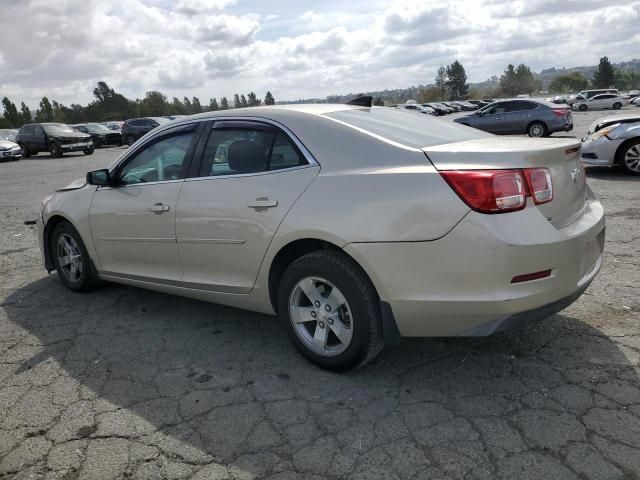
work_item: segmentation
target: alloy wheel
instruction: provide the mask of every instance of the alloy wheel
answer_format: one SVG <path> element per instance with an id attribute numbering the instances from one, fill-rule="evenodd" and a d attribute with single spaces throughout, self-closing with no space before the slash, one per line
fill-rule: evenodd
<path id="1" fill-rule="evenodd" d="M 58 264 L 62 273 L 69 282 L 74 283 L 78 283 L 82 279 L 83 265 L 81 252 L 79 246 L 72 236 L 66 233 L 62 233 L 59 237 L 57 242 L 56 249 Z"/>
<path id="2" fill-rule="evenodd" d="M 543 126 L 539 124 L 536 124 L 531 126 L 529 132 L 530 136 L 535 137 L 542 137 L 544 134 L 544 130 Z"/>
<path id="3" fill-rule="evenodd" d="M 633 171 L 640 173 L 640 143 L 632 146 L 627 150 L 625 154 L 624 161 L 628 168 Z"/>
<path id="4" fill-rule="evenodd" d="M 348 303 L 341 291 L 334 285 L 325 279 L 318 277 L 306 277 L 297 283 L 289 296 L 289 316 L 297 336 L 308 349 L 318 355 L 330 357 L 340 355 L 350 346 L 353 335 L 353 317 Z"/>

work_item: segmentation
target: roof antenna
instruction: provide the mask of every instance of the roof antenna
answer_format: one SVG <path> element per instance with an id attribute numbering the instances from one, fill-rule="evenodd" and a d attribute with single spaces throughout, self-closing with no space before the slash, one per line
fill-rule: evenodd
<path id="1" fill-rule="evenodd" d="M 357 97 L 352 99 L 346 102 L 346 105 L 350 105 L 366 107 L 372 107 L 373 97 L 371 96 L 359 96 Z"/>

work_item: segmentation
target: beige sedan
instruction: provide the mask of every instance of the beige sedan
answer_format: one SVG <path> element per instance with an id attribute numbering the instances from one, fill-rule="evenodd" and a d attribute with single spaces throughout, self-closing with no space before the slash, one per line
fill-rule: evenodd
<path id="1" fill-rule="evenodd" d="M 343 370 L 361 366 L 376 356 L 384 345 L 409 336 L 484 336 L 516 324 L 544 318 L 566 307 L 582 294 L 600 269 L 604 239 L 603 208 L 586 184 L 577 141 L 569 139 L 532 139 L 499 137 L 450 122 L 396 109 L 327 104 L 265 107 L 201 114 L 162 125 L 138 141 L 107 169 L 94 171 L 44 200 L 40 225 L 40 239 L 46 267 L 73 291 L 89 291 L 106 280 L 280 316 L 293 343 L 304 356 L 324 369 Z"/>

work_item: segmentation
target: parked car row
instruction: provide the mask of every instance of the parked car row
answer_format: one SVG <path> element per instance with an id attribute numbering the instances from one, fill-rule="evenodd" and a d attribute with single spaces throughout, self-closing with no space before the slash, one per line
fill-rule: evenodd
<path id="1" fill-rule="evenodd" d="M 419 104 L 412 101 L 410 101 L 404 104 L 395 105 L 391 105 L 391 107 L 406 109 L 436 116 L 440 116 L 462 111 L 474 111 L 490 104 L 494 101 L 490 99 L 490 100 L 449 101 L 435 102 L 431 102 Z"/>
<path id="2" fill-rule="evenodd" d="M 36 123 L 23 125 L 16 136 L 16 142 L 22 150 L 22 155 L 26 158 L 41 152 L 49 152 L 52 157 L 61 157 L 64 153 L 81 151 L 88 155 L 93 154 L 95 148 L 90 135 L 85 133 L 79 132 L 69 125 L 58 123 Z"/>

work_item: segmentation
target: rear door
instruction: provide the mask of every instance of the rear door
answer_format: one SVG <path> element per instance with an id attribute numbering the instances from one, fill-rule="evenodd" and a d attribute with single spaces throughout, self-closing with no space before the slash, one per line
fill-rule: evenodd
<path id="1" fill-rule="evenodd" d="M 179 194 L 176 222 L 178 249 L 182 263 L 184 285 L 221 292 L 246 293 L 252 289 L 265 254 L 280 223 L 294 203 L 319 172 L 319 167 L 301 144 L 285 131 L 268 123 L 237 120 L 223 120 L 214 123 L 201 147 L 200 162 L 192 177 L 186 180 Z"/>
<path id="2" fill-rule="evenodd" d="M 32 140 L 31 140 L 34 151 L 43 151 L 47 150 L 46 133 L 41 125 L 33 125 L 33 131 Z"/>
<path id="3" fill-rule="evenodd" d="M 505 115 L 505 133 L 521 133 L 525 132 L 527 127 L 533 120 L 533 112 L 538 106 L 537 104 L 527 101 L 518 100 L 514 101 L 508 102 L 507 111 Z"/>

